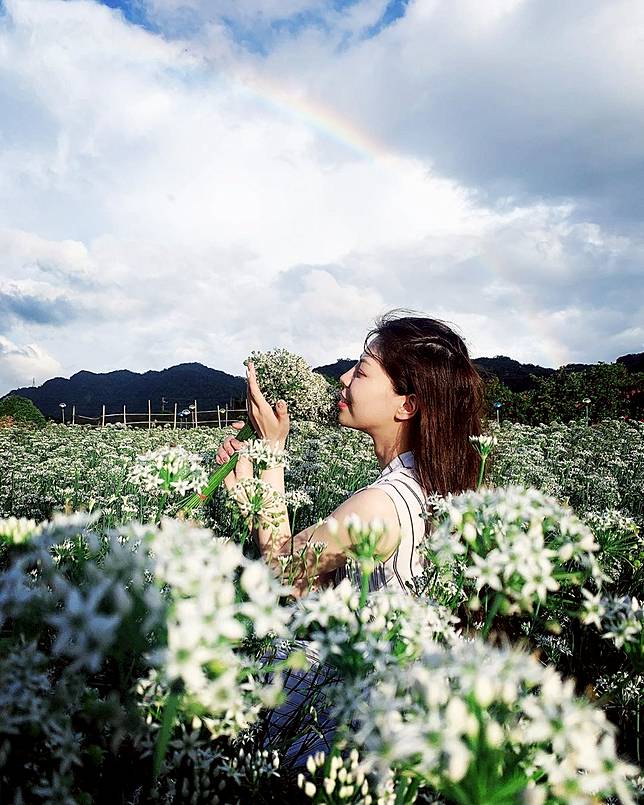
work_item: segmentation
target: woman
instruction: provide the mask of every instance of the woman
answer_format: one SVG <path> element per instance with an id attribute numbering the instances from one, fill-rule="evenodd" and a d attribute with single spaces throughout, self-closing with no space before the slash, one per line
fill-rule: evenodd
<path id="1" fill-rule="evenodd" d="M 399 308 L 381 316 L 365 338 L 363 354 L 357 364 L 340 377 L 342 390 L 337 423 L 369 433 L 381 471 L 375 482 L 354 493 L 320 524 L 312 525 L 292 537 L 286 509 L 281 530 L 276 536 L 261 527 L 255 535 L 262 554 L 279 573 L 279 556 L 291 554 L 314 542 L 326 544 L 319 560 L 310 552 L 307 569 L 293 583 L 298 596 L 306 592 L 314 575 L 316 585 L 336 584 L 346 575 L 354 576 L 346 559 L 352 543 L 344 520 L 354 514 L 364 522 L 379 517 L 386 527 L 378 546 L 382 560 L 370 580 L 370 589 L 393 587 L 408 591 L 423 567 L 418 550 L 426 526 L 421 515 L 425 498 L 432 493 L 455 493 L 475 487 L 479 465 L 478 456 L 469 443 L 469 435 L 480 435 L 484 386 L 461 338 L 442 321 L 420 316 L 398 316 Z M 249 415 L 257 433 L 284 448 L 289 429 L 289 418 L 284 401 L 277 401 L 274 412 L 260 391 L 251 362 L 247 370 Z M 229 490 L 240 478 L 252 476 L 252 463 L 241 455 L 234 470 L 224 481 Z M 217 463 L 225 463 L 243 443 L 229 436 L 218 450 Z M 262 472 L 262 478 L 284 494 L 284 469 L 280 467 Z"/>
<path id="2" fill-rule="evenodd" d="M 338 414 L 338 424 L 367 432 L 371 436 L 381 472 L 377 480 L 354 493 L 323 521 L 292 536 L 286 508 L 280 532 L 276 537 L 262 528 L 254 533 L 263 556 L 280 573 L 279 556 L 297 552 L 314 541 L 326 544 L 318 561 L 311 550 L 307 568 L 294 582 L 297 596 L 306 593 L 312 580 L 319 586 L 338 583 L 347 574 L 357 585 L 361 582 L 346 560 L 352 542 L 344 520 L 354 514 L 364 522 L 380 517 L 386 527 L 377 547 L 382 560 L 370 578 L 370 590 L 385 586 L 410 591 L 423 567 L 418 549 L 425 532 L 425 520 L 420 517 L 427 494 L 457 492 L 476 487 L 479 459 L 469 442 L 469 435 L 480 435 L 484 385 L 460 337 L 443 322 L 425 317 L 398 317 L 396 309 L 379 318 L 365 339 L 363 354 L 355 366 L 340 377 L 342 391 Z M 283 760 L 294 769 L 301 768 L 310 754 L 330 749 L 335 729 L 321 693 L 333 679 L 333 670 L 319 664 L 307 644 L 301 644 L 313 664 L 308 671 L 291 671 L 284 680 L 287 700 L 267 715 L 264 747 L 288 746 Z M 251 363 L 247 371 L 249 415 L 257 433 L 284 448 L 289 429 L 289 418 L 284 401 L 277 401 L 274 411 L 261 393 Z M 241 455 L 235 469 L 224 481 L 229 489 L 241 478 L 253 476 L 252 463 Z M 217 463 L 225 463 L 243 444 L 231 436 L 224 441 L 217 454 Z M 284 469 L 280 467 L 262 472 L 262 478 L 284 494 Z M 313 726 L 308 710 L 312 703 L 318 715 Z M 279 648 L 273 657 L 287 656 Z"/>

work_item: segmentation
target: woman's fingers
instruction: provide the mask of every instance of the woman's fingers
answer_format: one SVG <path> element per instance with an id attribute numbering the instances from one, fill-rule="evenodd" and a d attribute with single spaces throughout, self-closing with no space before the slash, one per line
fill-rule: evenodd
<path id="1" fill-rule="evenodd" d="M 229 491 L 242 478 L 253 478 L 253 463 L 248 457 L 243 455 L 238 458 L 236 466 L 224 478 L 224 484 Z"/>
<path id="2" fill-rule="evenodd" d="M 232 436 L 228 436 L 224 441 L 218 450 L 215 460 L 217 464 L 221 464 L 225 463 L 240 449 L 244 446 L 245 441 L 241 441 Z"/>
<path id="3" fill-rule="evenodd" d="M 257 379 L 254 366 L 250 361 L 247 370 L 247 395 L 250 403 L 255 405 L 257 410 L 265 409 L 272 410 L 258 385 Z"/>
<path id="4" fill-rule="evenodd" d="M 254 364 L 249 362 L 246 375 L 247 381 L 247 394 L 249 418 L 257 434 L 263 438 L 275 438 L 276 425 L 279 425 L 275 412 L 263 394 L 258 384 Z"/>
<path id="5" fill-rule="evenodd" d="M 252 396 L 259 390 L 254 365 L 251 361 L 248 362 L 246 376 L 247 374 L 247 384 Z"/>

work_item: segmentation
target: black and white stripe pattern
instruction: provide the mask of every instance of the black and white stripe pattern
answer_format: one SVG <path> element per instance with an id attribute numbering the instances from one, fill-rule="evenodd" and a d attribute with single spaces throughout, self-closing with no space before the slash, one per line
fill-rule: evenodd
<path id="1" fill-rule="evenodd" d="M 407 451 L 395 457 L 382 471 L 376 480 L 366 488 L 376 486 L 389 495 L 395 505 L 401 530 L 401 538 L 399 546 L 391 557 L 377 566 L 370 579 L 369 590 L 373 591 L 382 587 L 396 588 L 409 593 L 408 583 L 413 583 L 413 578 L 422 572 L 422 561 L 417 551 L 425 531 L 425 520 L 420 516 L 425 496 L 416 475 L 413 451 Z M 349 577 L 355 585 L 360 586 L 360 571 L 351 562 L 337 569 L 334 578 L 336 586 L 344 577 Z"/>

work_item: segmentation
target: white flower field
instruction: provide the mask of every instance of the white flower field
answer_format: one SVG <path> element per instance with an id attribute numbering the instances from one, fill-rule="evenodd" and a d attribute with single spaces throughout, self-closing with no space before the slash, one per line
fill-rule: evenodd
<path id="1" fill-rule="evenodd" d="M 229 494 L 222 487 L 188 518 L 177 513 L 186 495 L 204 488 L 220 444 L 233 430 L 62 426 L 0 428 L 0 801 L 10 803 L 262 803 L 275 802 L 412 803 L 635 803 L 642 797 L 644 654 L 644 424 L 607 419 L 591 427 L 582 422 L 531 427 L 489 422 L 486 433 L 495 437 L 471 447 L 490 451 L 480 489 L 426 501 L 425 571 L 407 595 L 384 590 L 369 594 L 348 581 L 295 599 L 259 556 L 248 531 L 254 516 L 270 521 L 272 510 L 259 485 Z M 362 433 L 300 418 L 292 424 L 287 446 L 286 499 L 293 533 L 329 515 L 339 503 L 379 475 L 370 439 Z M 373 567 L 372 523 L 354 523 L 355 557 L 363 576 Z M 285 716 L 286 693 L 306 674 L 308 689 Z M 271 460 L 258 442 L 249 455 Z"/>

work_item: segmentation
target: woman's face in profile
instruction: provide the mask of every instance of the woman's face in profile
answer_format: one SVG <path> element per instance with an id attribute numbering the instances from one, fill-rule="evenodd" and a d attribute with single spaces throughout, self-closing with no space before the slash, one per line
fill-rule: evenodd
<path id="1" fill-rule="evenodd" d="M 395 413 L 399 407 L 402 398 L 395 394 L 389 377 L 379 362 L 364 352 L 357 363 L 340 377 L 342 398 L 347 405 L 340 404 L 338 410 L 338 423 L 356 429 L 369 431 L 392 421 Z M 378 354 L 377 343 L 373 342 L 370 346 L 371 351 Z"/>

